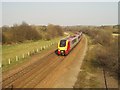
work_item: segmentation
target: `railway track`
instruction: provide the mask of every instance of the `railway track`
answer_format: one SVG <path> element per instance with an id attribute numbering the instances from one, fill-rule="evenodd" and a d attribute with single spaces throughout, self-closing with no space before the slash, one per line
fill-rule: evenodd
<path id="1" fill-rule="evenodd" d="M 11 76 L 8 76 L 10 77 L 4 79 L 1 83 L 2 83 L 2 87 L 4 88 L 8 88 L 19 87 L 17 86 L 22 87 L 20 86 L 24 87 L 23 86 L 25 87 L 29 85 L 30 84 L 31 84 L 30 80 L 31 81 L 35 79 L 38 79 L 34 77 L 39 77 L 37 76 L 41 75 L 41 80 L 39 80 L 39 82 L 47 76 L 47 74 L 51 73 L 50 72 L 50 69 L 54 69 L 60 62 L 61 61 L 65 58 L 63 57 L 59 58 L 56 54 L 55 56 L 55 53 L 50 53 L 50 54 L 42 58 L 36 62 L 32 64 L 27 67 L 16 73 Z M 18 82 L 23 80 L 23 82 L 26 78 L 27 76 L 27 78 L 30 77 L 30 79 L 27 79 L 24 83 L 20 84 L 19 83 L 21 82 Z M 34 86 L 32 82 L 32 88 L 33 87 L 37 84 L 34 84 Z M 54 60 L 51 59 L 55 58 L 54 59 Z M 51 58 L 52 57 L 54 58 Z"/>
<path id="2" fill-rule="evenodd" d="M 77 52 L 81 51 L 82 54 L 81 48 L 85 45 L 84 44 L 84 37 L 79 44 L 80 46 L 77 45 L 77 47 L 73 49 L 71 53 L 67 56 L 58 56 L 53 52 L 46 55 L 33 63 L 21 70 L 20 70 L 14 74 L 13 74 L 7 78 L 4 78 L 3 82 L 2 80 L 3 86 L 2 84 L 3 90 L 7 88 L 29 88 L 44 87 L 48 87 L 52 85 L 62 74 L 66 72 L 67 69 L 68 71 L 68 66 L 74 63 L 71 62 L 74 62 L 75 58 L 76 58 Z M 76 62 L 78 62 L 77 59 Z M 68 56 L 70 55 L 71 57 Z M 54 75 L 55 74 L 57 75 Z"/>
<path id="3" fill-rule="evenodd" d="M 45 76 L 46 78 L 48 74 L 52 73 L 53 70 L 60 64 L 61 60 L 65 59 L 63 58 L 57 58 L 55 62 L 51 64 L 50 62 L 49 67 L 48 69 L 48 64 L 46 67 L 42 68 L 43 69 L 39 71 L 35 74 L 37 75 L 33 75 L 33 79 L 32 79 L 26 82 L 28 82 L 28 83 L 23 86 L 24 85 L 21 85 L 25 88 L 29 87 L 30 85 L 32 89 L 33 88 L 43 80 L 44 80 Z M 59 60 L 59 61 L 58 62 L 58 60 Z M 42 74 L 41 75 L 41 73 L 42 73 Z M 38 79 L 39 79 L 39 80 L 38 81 Z M 29 82 L 29 81 L 30 81 L 31 82 Z"/>

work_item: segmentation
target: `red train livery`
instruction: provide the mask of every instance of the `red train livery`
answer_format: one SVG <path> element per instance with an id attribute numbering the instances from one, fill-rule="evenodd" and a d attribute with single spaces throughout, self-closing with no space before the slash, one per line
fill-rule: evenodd
<path id="1" fill-rule="evenodd" d="M 67 38 L 63 39 L 58 42 L 58 50 L 57 51 L 58 55 L 68 55 L 71 50 L 79 43 L 82 37 L 82 32 L 81 32 L 79 33 L 78 33 L 73 36 L 71 36 Z"/>

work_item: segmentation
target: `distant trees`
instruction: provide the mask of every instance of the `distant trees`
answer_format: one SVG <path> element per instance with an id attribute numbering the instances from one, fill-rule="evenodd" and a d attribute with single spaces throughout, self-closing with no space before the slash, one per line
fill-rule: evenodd
<path id="1" fill-rule="evenodd" d="M 42 35 L 42 39 L 46 40 L 50 40 L 51 39 L 59 36 L 63 36 L 64 32 L 63 34 L 63 28 L 62 27 L 58 25 L 48 24 L 48 26 L 37 26 L 36 28 L 40 35 L 41 34 Z"/>
<path id="2" fill-rule="evenodd" d="M 50 39 L 58 36 L 62 36 L 63 34 L 63 32 L 62 27 L 61 27 L 58 25 L 49 24 L 47 27 L 47 35 L 48 35 L 47 39 Z"/>
<path id="3" fill-rule="evenodd" d="M 5 26 L 2 27 L 2 32 L 3 32 L 2 36 L 2 40 L 3 44 L 6 43 L 10 44 L 16 42 L 23 42 L 27 40 L 35 40 L 44 39 L 49 40 L 53 38 L 58 36 L 62 36 L 63 34 L 62 28 L 61 27 L 57 25 L 53 25 L 51 24 L 47 26 L 39 26 L 41 27 L 33 26 L 31 24 L 31 26 L 24 22 L 20 25 L 15 24 L 11 27 Z"/>
<path id="4" fill-rule="evenodd" d="M 37 40 L 41 38 L 41 37 L 35 29 L 30 26 L 26 23 L 23 22 L 21 25 L 16 25 L 18 24 L 11 26 L 13 27 L 6 27 L 6 26 L 2 28 L 3 33 L 2 38 L 3 43 L 7 43 L 18 42 L 22 42 L 26 40 Z"/>

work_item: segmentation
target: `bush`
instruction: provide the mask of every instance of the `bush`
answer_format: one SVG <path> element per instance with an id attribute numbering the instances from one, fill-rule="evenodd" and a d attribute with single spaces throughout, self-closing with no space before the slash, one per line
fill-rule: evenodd
<path id="1" fill-rule="evenodd" d="M 2 38 L 3 38 L 2 42 L 5 43 L 20 42 L 22 42 L 26 40 L 38 40 L 42 38 L 40 34 L 38 33 L 36 29 L 32 27 L 25 23 L 20 24 L 22 25 L 15 25 L 11 27 L 7 27 L 7 26 L 2 27 L 3 29 L 2 28 L 3 33 Z"/>
<path id="2" fill-rule="evenodd" d="M 63 31 L 61 27 L 57 25 L 49 24 L 47 27 L 47 33 L 50 34 L 46 37 L 53 38 L 59 36 L 63 36 Z"/>
<path id="3" fill-rule="evenodd" d="M 112 40 L 112 33 L 109 32 L 104 30 L 100 30 L 96 35 L 94 40 L 96 40 L 94 41 L 104 46 L 105 45 L 109 46 L 111 44 Z"/>
<path id="4" fill-rule="evenodd" d="M 97 46 L 97 48 L 95 50 L 95 60 L 97 60 L 99 61 L 96 63 L 100 63 L 98 64 L 105 68 L 109 71 L 117 74 L 120 70 L 118 70 L 118 48 L 117 50 L 118 46 L 117 45 L 119 44 L 115 44 L 118 42 L 115 41 L 111 43 L 110 46 Z"/>
<path id="5" fill-rule="evenodd" d="M 49 24 L 48 26 L 37 26 L 31 25 L 31 26 L 24 22 L 20 25 L 15 24 L 11 27 L 7 26 L 3 26 L 2 29 L 3 33 L 2 37 L 4 39 L 2 40 L 3 44 L 5 43 L 10 44 L 18 42 L 23 42 L 27 40 L 38 40 L 40 39 L 49 40 L 56 37 L 61 36 L 63 36 L 63 31 L 62 27 L 61 27 L 58 25 Z"/>

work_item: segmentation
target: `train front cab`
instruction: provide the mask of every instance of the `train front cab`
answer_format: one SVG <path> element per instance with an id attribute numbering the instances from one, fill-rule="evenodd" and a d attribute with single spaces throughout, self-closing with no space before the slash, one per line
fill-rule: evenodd
<path id="1" fill-rule="evenodd" d="M 66 40 L 60 40 L 60 42 L 58 44 L 58 55 L 67 55 L 69 53 L 70 49 L 70 41 Z"/>

